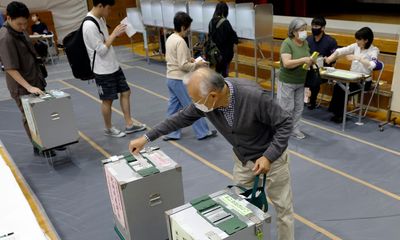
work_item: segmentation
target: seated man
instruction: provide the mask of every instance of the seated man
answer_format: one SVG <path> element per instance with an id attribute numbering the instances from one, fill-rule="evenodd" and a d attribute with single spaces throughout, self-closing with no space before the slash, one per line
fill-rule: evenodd
<path id="1" fill-rule="evenodd" d="M 350 71 L 371 75 L 373 70 L 377 67 L 378 62 L 377 58 L 379 54 L 379 49 L 372 44 L 374 37 L 372 30 L 368 27 L 363 27 L 355 33 L 356 42 L 348 46 L 337 49 L 332 55 L 325 59 L 326 63 L 329 64 L 336 60 L 339 56 L 346 56 L 347 60 L 352 62 L 351 66 Z M 336 123 L 341 123 L 343 120 L 344 104 L 345 94 L 342 88 L 336 84 L 333 92 L 332 99 L 330 104 L 329 109 L 334 115 L 330 120 Z M 357 83 L 351 83 L 349 87 L 351 92 L 352 92 L 360 88 Z M 368 90 L 371 86 L 371 82 L 372 78 L 366 79 L 365 89 Z"/>

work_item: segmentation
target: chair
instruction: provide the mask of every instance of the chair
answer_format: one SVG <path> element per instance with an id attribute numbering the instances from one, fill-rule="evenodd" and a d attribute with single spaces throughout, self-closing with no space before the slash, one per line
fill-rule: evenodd
<path id="1" fill-rule="evenodd" d="M 370 90 L 368 90 L 364 93 L 371 93 L 371 96 L 365 109 L 365 113 L 364 111 L 363 117 L 365 117 L 367 113 L 373 98 L 376 93 L 379 93 L 379 87 L 382 74 L 384 70 L 384 64 L 383 62 L 378 60 L 375 68 L 374 71 L 380 71 L 376 80 L 372 80 L 372 84 Z M 378 110 L 379 108 L 379 94 L 378 96 Z"/>

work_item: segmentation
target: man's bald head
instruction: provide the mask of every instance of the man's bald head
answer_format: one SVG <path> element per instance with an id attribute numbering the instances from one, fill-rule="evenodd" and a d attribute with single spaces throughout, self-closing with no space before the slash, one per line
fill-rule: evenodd
<path id="1" fill-rule="evenodd" d="M 214 70 L 207 68 L 201 68 L 193 72 L 184 79 L 184 83 L 187 85 L 188 89 L 195 90 L 199 91 L 194 95 L 199 95 L 200 97 L 204 97 L 208 95 L 211 91 L 215 91 L 219 92 L 220 91 L 224 88 L 225 84 L 224 78 L 218 73 L 217 74 Z"/>

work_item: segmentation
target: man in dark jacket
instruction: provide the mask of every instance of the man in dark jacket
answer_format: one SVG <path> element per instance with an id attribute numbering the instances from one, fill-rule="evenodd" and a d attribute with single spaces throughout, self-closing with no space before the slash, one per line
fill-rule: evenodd
<path id="1" fill-rule="evenodd" d="M 325 33 L 326 21 L 324 17 L 317 17 L 312 20 L 311 25 L 312 29 L 312 36 L 308 36 L 307 39 L 311 54 L 315 51 L 319 53 L 319 57 L 327 57 L 331 55 L 335 51 L 337 47 L 337 43 L 335 39 Z M 308 108 L 312 111 L 316 106 L 316 102 L 318 94 L 320 90 L 320 84 L 327 81 L 326 80 L 318 79 L 319 75 L 316 77 L 311 69 L 307 75 L 306 86 L 310 88 L 311 93 L 310 100 Z M 324 66 L 331 66 L 332 64 L 327 65 L 325 62 Z"/>
<path id="2" fill-rule="evenodd" d="M 289 160 L 287 152 L 288 140 L 292 131 L 292 120 L 289 114 L 270 98 L 268 93 L 252 81 L 229 78 L 225 79 L 219 74 L 208 68 L 200 68 L 189 77 L 184 80 L 193 103 L 176 114 L 165 120 L 141 137 L 131 141 L 129 145 L 130 151 L 137 153 L 149 142 L 178 129 L 189 126 L 202 117 L 207 117 L 233 147 L 234 157 L 234 167 L 233 172 L 234 182 L 247 188 L 252 188 L 255 175 L 267 173 L 267 192 L 277 212 L 278 240 L 294 240 L 294 231 L 292 194 L 290 181 Z"/>

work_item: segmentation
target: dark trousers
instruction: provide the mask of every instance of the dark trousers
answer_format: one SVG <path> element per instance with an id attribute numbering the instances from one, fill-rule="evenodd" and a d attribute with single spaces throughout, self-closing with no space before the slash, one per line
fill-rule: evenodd
<path id="1" fill-rule="evenodd" d="M 221 74 L 224 78 L 228 77 L 229 73 L 229 69 L 230 63 L 232 59 L 228 61 L 224 59 L 223 58 L 221 62 L 220 60 L 220 62 L 216 64 L 215 70 L 216 72 Z"/>
<path id="2" fill-rule="evenodd" d="M 22 114 L 22 119 L 23 125 L 25 129 L 26 133 L 32 143 L 32 139 L 30 131 L 27 120 L 25 116 L 25 115 L 21 100 L 19 96 L 16 97 L 13 97 L 14 101 L 16 102 L 17 106 Z"/>
<path id="3" fill-rule="evenodd" d="M 325 79 L 321 79 L 318 83 L 310 85 L 305 87 L 309 87 L 311 93 L 310 100 L 309 104 L 315 106 L 316 106 L 317 98 L 320 91 L 320 86 L 322 83 L 326 83 L 328 81 Z"/>
<path id="4" fill-rule="evenodd" d="M 333 113 L 336 117 L 342 117 L 343 115 L 344 109 L 345 93 L 343 89 L 337 84 L 335 84 L 333 92 L 332 99 L 330 103 L 329 108 L 328 110 Z M 356 91 L 356 90 L 360 89 L 360 88 L 359 84 L 355 83 L 350 83 L 349 86 L 350 92 Z M 371 85 L 371 81 L 367 81 L 365 84 L 365 88 L 363 89 L 367 90 L 370 89 Z M 349 96 L 353 96 L 354 94 L 353 95 L 349 95 Z"/>

